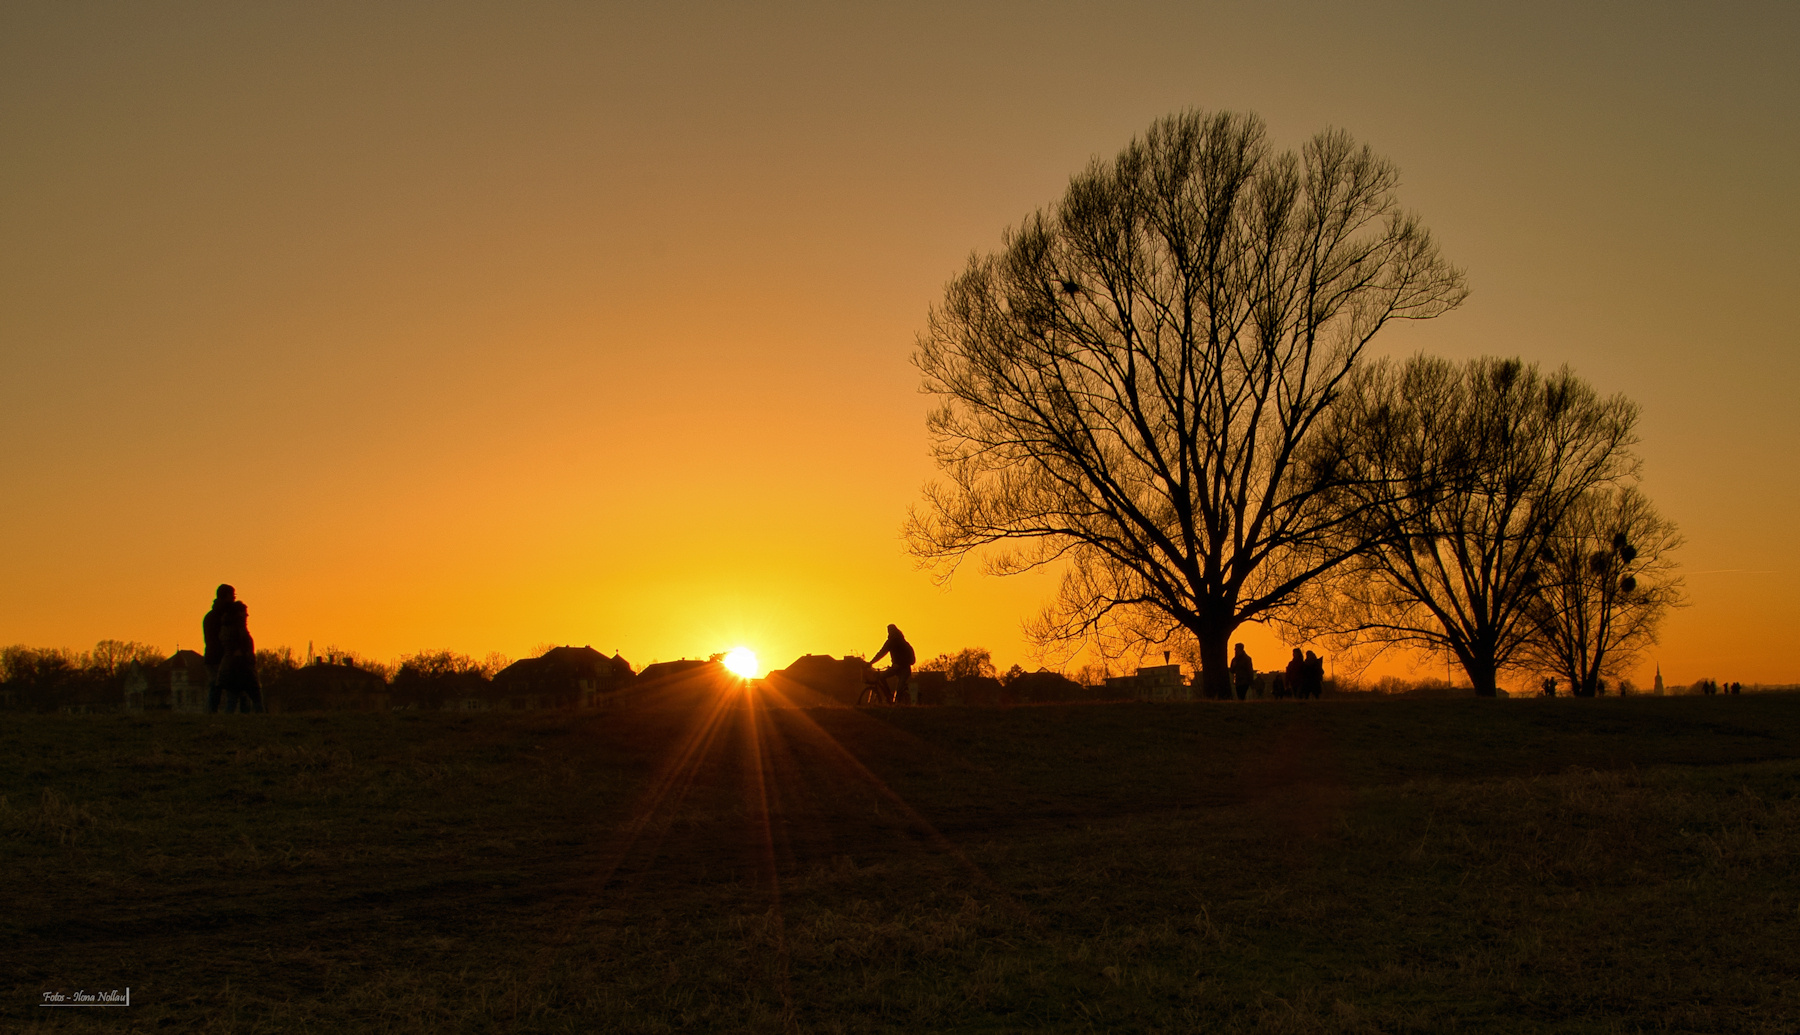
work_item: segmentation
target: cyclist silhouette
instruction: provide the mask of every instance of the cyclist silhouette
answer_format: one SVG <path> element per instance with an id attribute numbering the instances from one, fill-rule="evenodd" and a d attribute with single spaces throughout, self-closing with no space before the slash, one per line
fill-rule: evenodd
<path id="1" fill-rule="evenodd" d="M 897 704 L 901 694 L 908 694 L 910 704 L 917 704 L 916 689 L 910 688 L 910 671 L 916 660 L 916 653 L 897 626 L 890 623 L 887 627 L 888 636 L 881 648 L 871 661 L 871 665 L 877 663 L 884 657 L 891 657 L 890 675 L 897 675 L 899 680 L 892 699 Z"/>

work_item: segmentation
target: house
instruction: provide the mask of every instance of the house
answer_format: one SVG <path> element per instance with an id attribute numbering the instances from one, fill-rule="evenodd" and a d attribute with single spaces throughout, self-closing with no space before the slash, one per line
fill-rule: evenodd
<path id="1" fill-rule="evenodd" d="M 1007 693 L 1018 703 L 1068 702 L 1085 699 L 1091 695 L 1085 687 L 1061 674 L 1041 668 L 1034 672 L 1019 675 L 1006 684 Z"/>
<path id="2" fill-rule="evenodd" d="M 787 690 L 786 684 L 793 684 L 822 695 L 837 703 L 852 706 L 858 703 L 866 684 L 866 674 L 871 667 L 864 659 L 856 657 L 837 658 L 832 656 L 807 654 L 800 657 L 785 668 L 769 672 L 765 678 L 773 685 Z"/>
<path id="3" fill-rule="evenodd" d="M 206 711 L 210 682 L 210 674 L 200 653 L 192 650 L 178 650 L 166 663 L 170 709 L 177 712 L 202 713 Z"/>
<path id="4" fill-rule="evenodd" d="M 211 678 L 200 653 L 190 650 L 178 650 L 174 655 L 154 665 L 146 666 L 134 661 L 126 670 L 123 677 L 123 706 L 125 711 L 170 711 L 194 713 L 205 713 Z"/>
<path id="5" fill-rule="evenodd" d="M 516 662 L 494 675 L 488 694 L 494 708 L 518 710 L 591 708 L 600 705 L 608 695 L 631 684 L 636 678 L 629 663 L 616 654 L 610 658 L 589 646 L 564 646 L 551 649 L 541 656 Z"/>
<path id="6" fill-rule="evenodd" d="M 689 659 L 655 663 L 647 666 L 637 677 L 639 683 L 650 684 L 671 680 L 675 678 L 695 675 L 709 666 L 716 670 L 723 671 L 719 662 Z"/>
<path id="7" fill-rule="evenodd" d="M 125 711 L 140 712 L 146 710 L 145 699 L 151 684 L 146 668 L 140 663 L 134 661 L 127 667 L 123 679 L 123 707 Z"/>
<path id="8" fill-rule="evenodd" d="M 1184 681 L 1178 664 L 1139 668 L 1133 676 L 1108 677 L 1106 683 L 1108 690 L 1117 696 L 1152 701 L 1192 700 L 1192 687 Z"/>

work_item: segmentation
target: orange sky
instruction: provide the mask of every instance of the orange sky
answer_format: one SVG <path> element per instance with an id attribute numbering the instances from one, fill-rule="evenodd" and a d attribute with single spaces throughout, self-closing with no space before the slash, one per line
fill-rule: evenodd
<path id="1" fill-rule="evenodd" d="M 926 655 L 979 643 L 1005 665 L 1026 656 L 1018 622 L 1051 591 L 1046 577 L 994 582 L 972 571 L 941 592 L 902 553 L 896 531 L 930 470 L 909 348 L 929 306 L 966 257 L 1162 115 L 1187 106 L 1258 111 L 1283 144 L 1340 125 L 1401 165 L 1404 204 L 1420 212 L 1474 289 L 1462 311 L 1385 337 L 1384 352 L 1510 353 L 1578 372 L 1641 403 L 1647 490 L 1682 527 L 1692 606 L 1674 616 L 1654 657 L 1670 680 L 1800 681 L 1796 604 L 1800 338 L 1789 312 L 1800 278 L 1800 10 L 1791 4 L 1488 5 L 1182 4 L 703 5 L 7 4 L 0 15 L 0 416 L 6 492 L 0 496 L 0 642 L 83 647 L 104 636 L 192 646 L 215 582 L 239 586 L 261 645 L 341 644 L 381 658 L 430 647 L 520 655 L 541 641 L 588 643 L 642 663 L 748 644 L 774 665 L 805 651 L 873 651 L 896 620 Z M 1274 641 L 1251 634 L 1252 653 L 1274 660 Z"/>

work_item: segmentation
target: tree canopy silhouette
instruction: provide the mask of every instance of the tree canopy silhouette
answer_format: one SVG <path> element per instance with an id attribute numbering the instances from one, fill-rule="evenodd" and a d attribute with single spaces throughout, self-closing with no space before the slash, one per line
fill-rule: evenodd
<path id="1" fill-rule="evenodd" d="M 1061 589 L 1031 630 L 1042 644 L 1094 640 L 1121 649 L 1186 640 L 1197 646 L 1207 690 L 1216 697 L 1228 689 L 1227 644 L 1233 629 L 1289 606 L 1300 586 L 1345 558 L 1340 512 L 1325 503 L 1341 465 L 1317 447 L 1315 429 L 1370 341 L 1391 318 L 1432 318 L 1461 303 L 1464 275 L 1441 258 L 1427 230 L 1396 203 L 1396 167 L 1339 131 L 1322 131 L 1296 152 L 1273 150 L 1259 118 L 1244 114 L 1186 112 L 1161 119 L 1110 162 L 1096 162 L 1072 180 L 1062 200 L 1007 232 L 999 252 L 974 256 L 932 310 L 913 357 L 926 391 L 938 399 L 928 423 L 940 477 L 907 522 L 908 545 L 944 579 L 978 549 L 992 573 L 1011 574 L 1066 561 Z"/>
<path id="2" fill-rule="evenodd" d="M 951 681 L 975 677 L 995 677 L 997 673 L 991 659 L 991 654 L 986 648 L 963 648 L 954 654 L 945 653 L 918 666 L 918 672 L 942 672 Z"/>

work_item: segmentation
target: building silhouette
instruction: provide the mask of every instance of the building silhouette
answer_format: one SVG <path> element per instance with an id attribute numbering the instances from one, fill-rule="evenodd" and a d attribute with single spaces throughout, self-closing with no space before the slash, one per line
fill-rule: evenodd
<path id="1" fill-rule="evenodd" d="M 516 662 L 494 675 L 488 695 L 494 708 L 512 710 L 583 709 L 597 707 L 612 693 L 632 684 L 636 677 L 629 663 L 619 655 L 608 657 L 590 646 L 564 646 L 554 648 L 539 657 Z"/>
<path id="2" fill-rule="evenodd" d="M 178 650 L 170 657 L 155 665 L 147 666 L 134 662 L 126 670 L 123 681 L 121 703 L 123 710 L 132 712 L 165 711 L 204 713 L 206 708 L 210 676 L 201 654 L 192 650 Z"/>
<path id="3" fill-rule="evenodd" d="M 1113 696 L 1153 701 L 1187 701 L 1193 698 L 1192 687 L 1184 681 L 1178 663 L 1169 665 L 1142 667 L 1133 675 L 1108 677 L 1105 684 Z"/>

